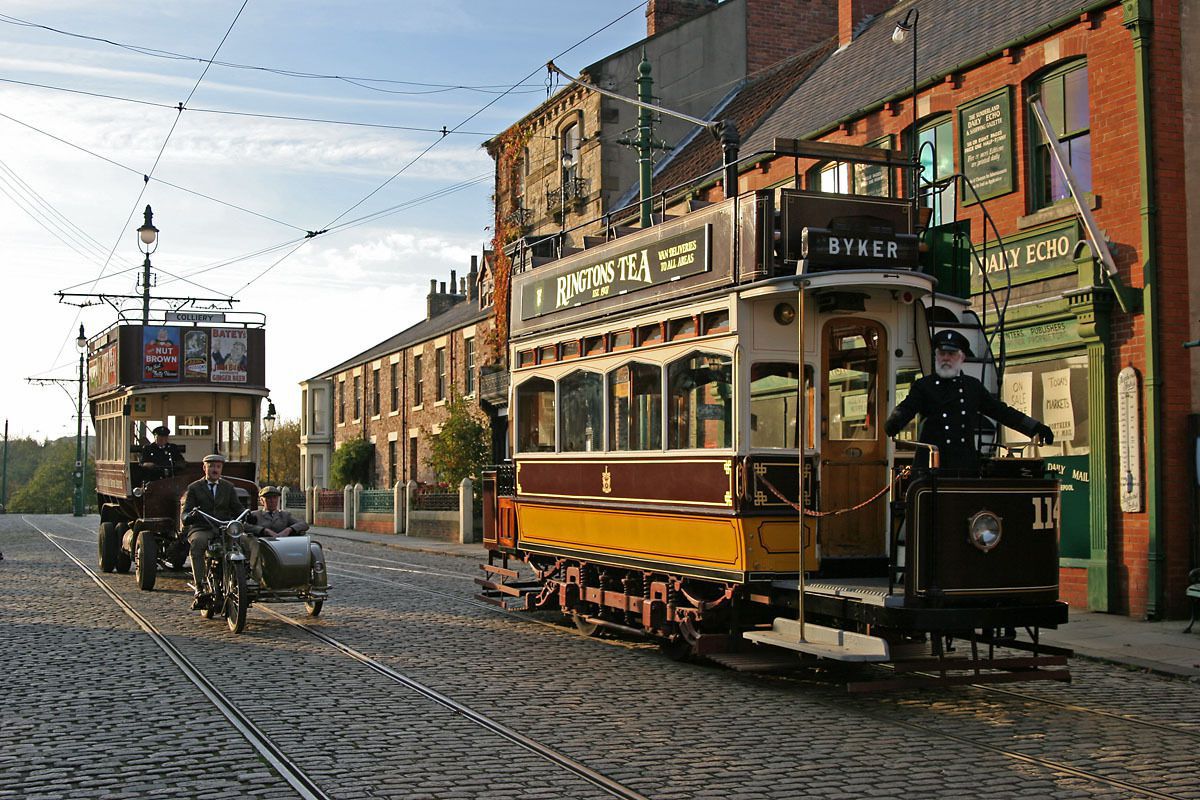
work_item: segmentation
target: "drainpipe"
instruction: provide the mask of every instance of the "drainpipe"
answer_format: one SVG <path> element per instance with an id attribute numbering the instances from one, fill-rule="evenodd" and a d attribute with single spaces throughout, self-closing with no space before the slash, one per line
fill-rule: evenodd
<path id="1" fill-rule="evenodd" d="M 1150 39 L 1152 20 L 1151 0 L 1125 0 L 1123 24 L 1131 31 L 1134 55 L 1139 153 L 1141 234 L 1143 247 L 1143 320 L 1145 344 L 1145 367 L 1144 382 L 1146 417 L 1146 503 L 1148 534 L 1148 579 L 1145 617 L 1152 620 L 1162 617 L 1165 611 L 1163 603 L 1165 556 L 1162 526 L 1162 494 L 1160 486 L 1161 430 L 1159 351 L 1157 316 L 1157 214 L 1153 164 Z"/>

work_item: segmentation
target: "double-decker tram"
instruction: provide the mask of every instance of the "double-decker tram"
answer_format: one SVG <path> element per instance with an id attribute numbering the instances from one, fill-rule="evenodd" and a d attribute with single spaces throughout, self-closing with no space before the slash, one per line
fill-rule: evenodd
<path id="1" fill-rule="evenodd" d="M 939 283 L 965 286 L 962 260 L 933 264 L 917 224 L 917 209 L 905 199 L 784 189 L 748 192 L 639 230 L 585 239 L 586 248 L 549 261 L 515 254 L 510 319 L 512 461 L 484 476 L 485 598 L 511 609 L 562 611 L 585 633 L 613 630 L 657 637 L 675 654 L 699 654 L 747 668 L 818 659 L 882 663 L 948 680 L 1066 679 L 1065 654 L 1039 643 L 1039 629 L 1066 623 L 1067 607 L 1058 600 L 1058 485 L 1036 458 L 998 457 L 994 429 L 973 432 L 984 454 L 980 471 L 954 472 L 936 467 L 936 453 L 914 458 L 915 423 L 890 440 L 882 423 L 913 382 L 931 369 L 930 334 L 949 328 L 967 335 L 977 356 L 967 365 L 994 390 L 998 379 L 983 327 L 968 298 L 939 291 Z M 894 176 L 908 162 L 883 150 L 790 142 L 797 159 L 838 159 Z"/>
<path id="2" fill-rule="evenodd" d="M 153 589 L 159 567 L 182 569 L 189 552 L 180 521 L 181 504 L 188 484 L 203 477 L 202 458 L 217 452 L 225 457 L 223 478 L 233 483 L 244 507 L 257 508 L 257 481 L 261 432 L 261 402 L 269 395 L 265 383 L 265 316 L 249 312 L 155 312 L 147 321 L 122 318 L 88 341 L 88 392 L 96 439 L 96 486 L 100 520 L 98 535 L 98 565 L 104 572 L 134 572 L 141 589 Z M 159 446 L 156 431 L 170 438 Z"/>

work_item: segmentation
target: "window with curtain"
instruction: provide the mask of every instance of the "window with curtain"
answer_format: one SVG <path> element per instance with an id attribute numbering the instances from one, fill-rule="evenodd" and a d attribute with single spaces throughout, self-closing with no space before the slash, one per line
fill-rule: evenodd
<path id="1" fill-rule="evenodd" d="M 609 436 L 610 450 L 659 450 L 662 446 L 662 404 L 661 367 L 634 362 L 608 373 Z"/>
<path id="2" fill-rule="evenodd" d="M 554 383 L 548 379 L 535 377 L 525 381 L 518 386 L 516 394 L 517 440 L 517 452 L 553 452 L 555 448 L 555 390 Z"/>
<path id="3" fill-rule="evenodd" d="M 1081 192 L 1092 191 L 1092 159 L 1090 135 L 1088 73 L 1086 61 L 1076 61 L 1045 73 L 1031 87 L 1040 97 L 1048 119 L 1066 156 L 1067 161 L 1078 182 Z M 1033 204 L 1039 209 L 1070 196 L 1065 177 L 1054 161 L 1050 145 L 1042 133 L 1037 121 L 1030 111 L 1029 124 L 1033 142 L 1032 177 Z"/>

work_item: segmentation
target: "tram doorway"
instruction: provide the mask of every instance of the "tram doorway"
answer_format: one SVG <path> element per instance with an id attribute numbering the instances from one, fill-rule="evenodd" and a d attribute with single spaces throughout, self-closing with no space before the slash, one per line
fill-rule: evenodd
<path id="1" fill-rule="evenodd" d="M 825 323 L 822 336 L 822 352 L 824 376 L 822 406 L 825 410 L 821 426 L 821 511 L 853 507 L 875 494 L 888 481 L 887 444 L 882 423 L 888 371 L 886 334 L 881 324 L 874 321 L 854 318 L 838 318 Z M 870 558 L 887 557 L 884 502 L 877 501 L 864 508 L 844 514 L 819 519 L 819 535 L 822 558 Z"/>

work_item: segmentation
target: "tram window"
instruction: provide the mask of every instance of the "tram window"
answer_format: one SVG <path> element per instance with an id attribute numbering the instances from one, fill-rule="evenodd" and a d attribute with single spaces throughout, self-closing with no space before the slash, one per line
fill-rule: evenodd
<path id="1" fill-rule="evenodd" d="M 878 421 L 877 403 L 879 330 L 873 323 L 854 323 L 844 326 L 830 326 L 826 419 L 828 423 L 828 439 L 837 441 L 854 440 L 875 440 Z"/>
<path id="2" fill-rule="evenodd" d="M 639 344 L 646 345 L 658 343 L 663 340 L 663 333 L 661 323 L 654 323 L 654 324 L 642 326 L 639 330 L 638 338 Z"/>
<path id="3" fill-rule="evenodd" d="M 578 340 L 573 340 L 564 342 L 560 345 L 560 356 L 563 360 L 580 357 L 580 344 Z"/>
<path id="4" fill-rule="evenodd" d="M 605 352 L 605 337 L 602 335 L 598 336 L 586 337 L 584 340 L 584 353 L 587 355 L 599 354 Z"/>
<path id="5" fill-rule="evenodd" d="M 517 390 L 517 447 L 519 452 L 553 452 L 555 447 L 555 395 L 553 382 L 543 378 L 532 378 L 520 384 Z"/>
<path id="6" fill-rule="evenodd" d="M 251 422 L 247 420 L 222 420 L 220 424 L 220 437 L 217 449 L 230 461 L 251 461 Z"/>
<path id="7" fill-rule="evenodd" d="M 895 405 L 899 405 L 907 396 L 914 381 L 921 377 L 921 371 L 917 369 L 901 369 L 896 374 Z M 918 419 L 914 417 L 909 423 L 895 438 L 904 441 L 916 441 Z"/>
<path id="8" fill-rule="evenodd" d="M 669 338 L 672 340 L 694 337 L 696 334 L 696 321 L 694 317 L 687 317 L 687 318 L 672 320 L 668 323 L 669 331 Z"/>
<path id="9" fill-rule="evenodd" d="M 599 374 L 580 370 L 571 373 L 559 381 L 560 394 L 559 423 L 561 448 L 562 452 L 589 452 L 602 450 L 603 408 L 602 402 L 603 390 L 603 377 Z"/>
<path id="10" fill-rule="evenodd" d="M 762 362 L 754 364 L 751 370 L 750 391 L 751 424 L 750 447 L 795 449 L 797 445 L 798 403 L 798 365 L 794 362 Z M 815 421 L 813 387 L 813 367 L 806 365 L 804 369 L 805 391 L 809 411 L 807 417 L 807 447 L 815 447 Z"/>
<path id="11" fill-rule="evenodd" d="M 632 347 L 632 330 L 623 330 L 611 333 L 611 349 L 615 350 L 628 348 Z"/>
<path id="12" fill-rule="evenodd" d="M 631 363 L 609 373 L 609 441 L 611 450 L 660 450 L 662 445 L 662 402 L 661 367 L 638 363 Z"/>
<path id="13" fill-rule="evenodd" d="M 728 310 L 722 310 L 718 311 L 710 312 L 704 314 L 702 320 L 702 328 L 704 335 L 715 334 L 713 333 L 727 332 L 730 328 L 729 314 Z"/>
<path id="14" fill-rule="evenodd" d="M 668 366 L 668 382 L 670 393 L 668 447 L 672 449 L 723 448 L 731 446 L 732 414 L 732 359 L 728 355 L 712 353 L 694 353 Z"/>

